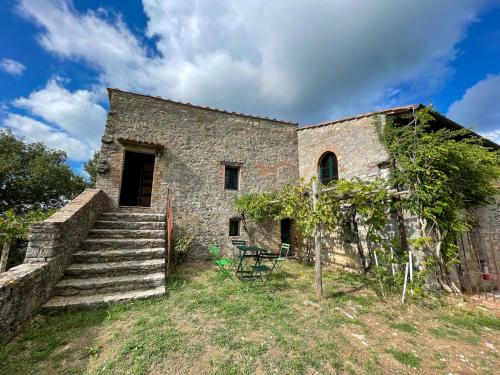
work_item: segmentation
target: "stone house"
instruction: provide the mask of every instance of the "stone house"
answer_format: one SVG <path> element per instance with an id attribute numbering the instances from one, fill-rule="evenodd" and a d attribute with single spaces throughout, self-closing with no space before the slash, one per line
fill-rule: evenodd
<path id="1" fill-rule="evenodd" d="M 293 222 L 286 219 L 281 222 L 260 224 L 242 223 L 239 213 L 234 210 L 234 199 L 242 193 L 274 191 L 301 178 L 308 179 L 316 174 L 323 181 L 339 178 L 373 178 L 387 176 L 389 156 L 375 134 L 374 117 L 394 116 L 409 122 L 420 105 L 398 107 L 304 127 L 298 124 L 204 107 L 109 88 L 110 108 L 102 140 L 96 188 L 87 190 L 47 220 L 32 226 L 25 263 L 0 275 L 0 341 L 6 341 L 38 310 L 68 309 L 150 297 L 164 293 L 165 247 L 165 216 L 168 193 L 172 195 L 175 233 L 186 233 L 194 236 L 192 257 L 209 257 L 208 246 L 214 242 L 225 254 L 233 251 L 232 240 L 240 238 L 276 251 L 282 242 L 292 243 L 292 249 L 299 254 L 302 243 L 294 233 Z M 330 248 L 326 261 L 345 266 L 354 266 L 356 261 L 346 249 Z M 439 117 L 440 125 L 457 129 L 461 126 L 444 117 Z M 498 216 L 498 206 L 492 210 L 482 210 L 484 217 Z M 412 218 L 407 218 L 410 230 Z"/>
<path id="2" fill-rule="evenodd" d="M 208 256 L 208 246 L 215 242 L 224 252 L 232 251 L 231 239 L 245 239 L 263 246 L 278 248 L 281 242 L 294 242 L 293 225 L 287 219 L 280 223 L 267 223 L 263 225 L 247 225 L 244 231 L 238 212 L 234 211 L 234 199 L 242 193 L 275 191 L 301 177 L 307 179 L 318 174 L 321 162 L 328 158 L 337 178 L 373 178 L 383 174 L 388 155 L 376 137 L 372 113 L 302 128 L 293 123 L 201 107 L 169 100 L 110 89 L 110 111 L 102 141 L 100 165 L 98 169 L 97 188 L 102 189 L 110 199 L 111 209 L 134 206 L 141 211 L 164 213 L 168 189 L 172 189 L 176 230 L 193 234 L 196 239 L 193 256 L 198 257 Z M 415 105 L 376 112 L 381 115 L 411 113 Z M 134 172 L 134 168 L 143 168 L 143 174 Z M 135 186 L 135 191 L 129 191 L 131 185 Z"/>

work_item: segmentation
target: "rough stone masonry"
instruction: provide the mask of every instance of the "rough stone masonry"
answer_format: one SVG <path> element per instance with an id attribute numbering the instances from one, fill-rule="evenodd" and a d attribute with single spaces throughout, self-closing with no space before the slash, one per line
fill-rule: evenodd
<path id="1" fill-rule="evenodd" d="M 328 152 L 335 154 L 338 164 L 338 178 L 357 178 L 369 179 L 388 176 L 388 155 L 375 132 L 374 115 L 383 121 L 388 115 L 411 119 L 412 113 L 419 105 L 405 106 L 299 128 L 297 124 L 207 108 L 160 98 L 109 89 L 110 110 L 103 137 L 97 186 L 110 197 L 111 206 L 119 206 L 124 170 L 124 158 L 127 151 L 155 154 L 150 210 L 164 213 L 168 189 L 173 190 L 176 233 L 185 232 L 195 236 L 194 257 L 209 257 L 208 246 L 214 242 L 225 252 L 232 252 L 231 239 L 243 239 L 277 249 L 281 241 L 280 223 L 246 224 L 247 231 L 240 229 L 238 235 L 230 235 L 230 221 L 240 217 L 233 207 L 234 199 L 242 193 L 274 191 L 301 178 L 307 179 L 318 175 L 320 159 Z M 238 188 L 234 190 L 224 188 L 226 166 L 237 168 L 239 175 Z M 352 266 L 354 262 L 344 249 L 331 250 L 338 255 L 328 259 L 340 264 Z M 292 246 L 298 250 L 301 246 L 292 229 Z"/>
<path id="2" fill-rule="evenodd" d="M 328 152 L 335 156 L 338 178 L 373 178 L 386 176 L 388 155 L 376 136 L 373 118 L 377 115 L 383 120 L 386 115 L 406 117 L 421 106 L 408 106 L 370 113 L 301 128 L 296 124 L 277 120 L 207 108 L 160 98 L 109 89 L 110 108 L 102 140 L 101 155 L 97 167 L 97 189 L 89 189 L 49 219 L 31 228 L 29 245 L 25 263 L 0 275 L 0 342 L 5 342 L 15 334 L 26 320 L 30 319 L 52 295 L 54 287 L 85 239 L 97 216 L 102 212 L 117 210 L 125 190 L 127 155 L 135 154 L 146 155 L 145 159 L 152 160 L 151 172 L 140 175 L 141 187 L 138 194 L 144 212 L 165 214 L 168 190 L 173 192 L 175 233 L 186 233 L 195 237 L 193 257 L 209 257 L 209 244 L 216 243 L 226 254 L 234 250 L 230 240 L 241 239 L 276 250 L 284 239 L 283 223 L 243 224 L 233 206 L 235 198 L 244 193 L 274 191 L 301 178 L 307 179 L 319 174 L 320 162 Z M 487 208 L 477 210 L 479 228 L 492 228 L 497 234 L 500 229 L 490 221 L 498 216 L 498 204 Z M 325 260 L 348 266 L 356 266 L 349 249 L 330 248 Z M 303 245 L 295 235 L 293 225 L 287 239 L 297 251 Z M 461 127 L 446 119 L 448 126 Z M 408 226 L 411 231 L 411 217 Z"/>
<path id="3" fill-rule="evenodd" d="M 243 193 L 273 191 L 295 181 L 299 175 L 297 124 L 214 110 L 110 89 L 110 111 L 103 138 L 101 152 L 104 163 L 109 165 L 109 170 L 98 175 L 97 186 L 109 196 L 113 205 L 118 205 L 123 169 L 124 153 L 128 151 L 155 153 L 155 161 L 151 203 L 151 210 L 163 213 L 165 209 L 167 188 L 172 189 L 174 197 L 173 203 L 176 231 L 182 230 L 195 236 L 194 248 L 198 250 L 194 255 L 208 257 L 208 245 L 215 243 L 224 250 L 228 251 L 232 248 L 230 240 L 238 238 L 249 239 L 250 234 L 240 229 L 240 236 L 229 236 L 229 219 L 238 217 L 239 213 L 234 211 L 233 204 L 236 197 Z M 270 224 L 250 229 L 253 238 L 262 245 L 275 247 L 279 245 L 279 224 Z M 239 173 L 239 185 L 237 190 L 224 189 L 225 166 L 235 167 Z"/>

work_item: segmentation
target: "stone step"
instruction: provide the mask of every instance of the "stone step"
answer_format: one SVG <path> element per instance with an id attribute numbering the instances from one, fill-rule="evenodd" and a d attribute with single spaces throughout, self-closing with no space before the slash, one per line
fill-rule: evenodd
<path id="1" fill-rule="evenodd" d="M 160 239 L 164 238 L 165 234 L 165 230 L 148 230 L 126 229 L 93 229 L 89 231 L 88 239 L 131 239 L 143 238 L 148 239 Z"/>
<path id="2" fill-rule="evenodd" d="M 117 221 L 97 220 L 94 224 L 94 229 L 127 229 L 150 230 L 165 230 L 165 223 L 160 221 L 157 222 L 153 221 L 146 221 L 144 222 L 140 221 L 136 222 L 126 221 Z"/>
<path id="3" fill-rule="evenodd" d="M 108 305 L 114 303 L 120 303 L 144 299 L 154 297 L 165 295 L 165 286 L 159 286 L 152 289 L 136 290 L 128 292 L 99 294 L 84 296 L 56 296 L 50 299 L 41 309 L 41 313 L 48 313 L 63 310 L 90 309 Z"/>
<path id="4" fill-rule="evenodd" d="M 165 222 L 165 215 L 161 214 L 149 213 L 134 213 L 112 212 L 101 213 L 98 219 L 108 221 L 118 221 L 141 222 Z"/>
<path id="5" fill-rule="evenodd" d="M 154 248 L 165 247 L 165 239 L 111 239 L 88 239 L 83 243 L 82 250 L 95 251 L 101 251 L 109 249 L 117 249 L 148 248 Z"/>
<path id="6" fill-rule="evenodd" d="M 55 287 L 54 292 L 54 296 L 82 296 L 108 293 L 125 292 L 140 289 L 155 288 L 164 284 L 165 274 L 162 272 L 143 275 L 130 275 L 107 277 L 83 278 L 69 278 L 61 280 Z"/>
<path id="7" fill-rule="evenodd" d="M 113 212 L 122 213 L 157 213 L 155 210 L 150 207 L 134 206 L 120 206 L 113 209 Z"/>
<path id="8" fill-rule="evenodd" d="M 111 276 L 131 274 L 146 274 L 150 273 L 163 272 L 165 268 L 165 259 L 149 259 L 147 260 L 142 260 L 96 263 L 74 263 L 67 267 L 64 273 L 67 276 L 77 276 L 81 278 L 87 278 L 101 276 Z"/>
<path id="9" fill-rule="evenodd" d="M 164 258 L 165 254 L 165 248 L 158 248 L 125 249 L 113 249 L 101 251 L 79 251 L 73 254 L 73 263 L 94 263 L 113 262 L 131 260 L 139 260 Z"/>

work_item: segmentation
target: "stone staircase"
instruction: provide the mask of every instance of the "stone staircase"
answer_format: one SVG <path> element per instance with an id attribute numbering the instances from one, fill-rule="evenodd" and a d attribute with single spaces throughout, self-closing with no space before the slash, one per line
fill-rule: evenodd
<path id="1" fill-rule="evenodd" d="M 148 213 L 143 209 L 136 209 L 121 209 L 115 212 L 109 212 L 101 214 L 80 250 L 74 253 L 73 262 L 65 271 L 64 276 L 55 287 L 53 296 L 41 309 L 45 313 L 57 310 L 66 310 L 97 307 L 111 303 L 130 301 L 161 295 L 165 293 L 164 273 L 165 269 L 165 215 Z"/>

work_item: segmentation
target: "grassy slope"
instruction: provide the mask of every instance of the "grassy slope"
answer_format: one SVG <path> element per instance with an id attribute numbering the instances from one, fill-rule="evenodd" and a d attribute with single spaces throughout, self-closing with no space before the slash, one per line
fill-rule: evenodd
<path id="1" fill-rule="evenodd" d="M 313 269 L 290 261 L 280 276 L 264 287 L 258 283 L 220 283 L 211 264 L 188 264 L 182 267 L 170 285 L 170 294 L 164 298 L 89 311 L 39 317 L 14 340 L 0 351 L 0 374 L 147 374 L 173 373 L 178 374 L 242 374 L 385 373 L 411 373 L 417 369 L 419 373 L 493 373 L 500 365 L 500 321 L 497 310 L 487 310 L 473 303 L 454 298 L 423 304 L 411 303 L 401 307 L 396 296 L 382 301 L 370 290 L 364 288 L 355 275 L 339 271 L 325 270 L 326 299 L 320 304 L 314 302 Z"/>

